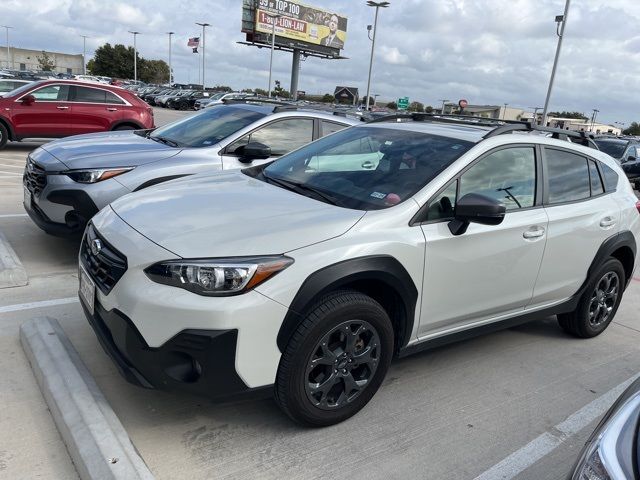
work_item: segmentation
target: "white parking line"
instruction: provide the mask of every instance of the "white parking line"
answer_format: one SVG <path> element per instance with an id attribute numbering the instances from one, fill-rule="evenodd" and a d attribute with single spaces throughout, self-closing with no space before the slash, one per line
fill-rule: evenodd
<path id="1" fill-rule="evenodd" d="M 549 431 L 540 435 L 526 445 L 514 452 L 503 460 L 475 478 L 475 480 L 508 480 L 513 478 L 558 447 L 568 438 L 581 430 L 597 419 L 609 409 L 620 394 L 634 381 L 639 378 L 640 374 L 636 374 L 583 407 L 560 423 L 553 427 L 554 432 Z"/>
<path id="2" fill-rule="evenodd" d="M 3 218 L 7 218 L 22 217 L 26 217 L 29 215 L 25 213 L 21 213 L 19 214 L 4 214 L 0 215 L 0 219 Z"/>
<path id="3" fill-rule="evenodd" d="M 62 298 L 58 299 L 33 302 L 3 306 L 0 306 L 0 313 L 4 313 L 34 309 L 61 305 L 74 303 L 79 301 L 77 297 L 69 297 L 67 298 Z"/>
<path id="4" fill-rule="evenodd" d="M 16 165 L 0 163 L 0 167 L 6 167 L 11 168 L 20 169 L 24 170 L 24 165 Z"/>

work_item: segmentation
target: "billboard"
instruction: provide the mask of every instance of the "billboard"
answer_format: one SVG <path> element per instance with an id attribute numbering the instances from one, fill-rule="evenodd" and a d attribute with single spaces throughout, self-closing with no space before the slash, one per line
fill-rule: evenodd
<path id="1" fill-rule="evenodd" d="M 308 47 L 312 50 L 326 51 L 330 50 L 338 52 L 343 49 L 346 40 L 347 24 L 347 18 L 342 15 L 300 3 L 286 0 L 245 0 L 243 7 L 243 30 L 249 34 L 246 21 L 250 18 L 256 22 L 252 25 L 254 34 L 271 34 L 275 15 L 279 16 L 275 19 L 275 33 L 278 40 L 288 39 L 294 41 L 298 45 Z M 252 10 L 248 16 L 245 12 L 251 2 Z"/>

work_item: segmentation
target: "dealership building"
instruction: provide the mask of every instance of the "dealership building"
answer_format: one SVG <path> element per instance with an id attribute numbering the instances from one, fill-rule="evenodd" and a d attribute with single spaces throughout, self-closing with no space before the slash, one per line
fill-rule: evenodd
<path id="1" fill-rule="evenodd" d="M 33 50 L 11 47 L 9 51 L 9 57 L 7 60 L 7 46 L 0 46 L 0 68 L 6 68 L 14 70 L 42 70 L 37 58 L 42 56 L 44 50 Z M 55 66 L 54 71 L 59 73 L 76 74 L 83 74 L 83 54 L 72 54 L 48 51 L 44 51 L 49 57 Z"/>

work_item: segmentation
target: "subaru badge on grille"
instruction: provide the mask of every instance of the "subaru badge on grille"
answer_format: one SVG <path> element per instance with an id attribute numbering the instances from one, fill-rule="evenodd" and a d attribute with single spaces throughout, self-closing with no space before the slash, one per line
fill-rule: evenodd
<path id="1" fill-rule="evenodd" d="M 97 255 L 101 250 L 102 248 L 102 244 L 100 240 L 98 239 L 94 239 L 91 244 L 91 253 L 92 251 L 93 255 Z"/>

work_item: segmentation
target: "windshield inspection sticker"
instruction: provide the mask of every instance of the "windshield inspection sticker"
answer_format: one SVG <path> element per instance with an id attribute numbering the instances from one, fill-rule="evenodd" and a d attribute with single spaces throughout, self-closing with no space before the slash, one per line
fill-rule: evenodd
<path id="1" fill-rule="evenodd" d="M 387 195 L 388 194 L 377 192 L 373 192 L 369 195 L 372 197 L 380 199 L 384 199 Z"/>

